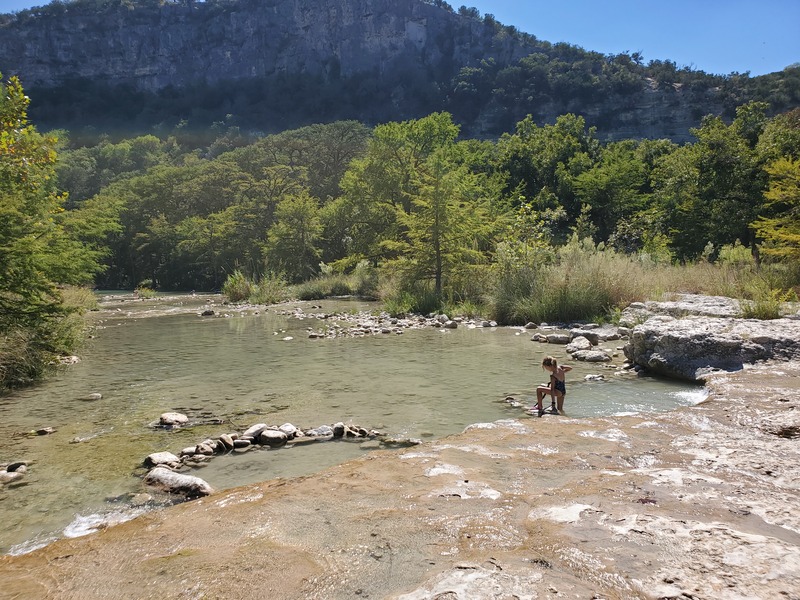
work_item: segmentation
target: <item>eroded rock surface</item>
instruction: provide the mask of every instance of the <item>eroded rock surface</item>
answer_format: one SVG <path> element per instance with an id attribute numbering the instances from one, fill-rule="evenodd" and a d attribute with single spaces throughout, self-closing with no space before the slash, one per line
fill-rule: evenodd
<path id="1" fill-rule="evenodd" d="M 645 321 L 653 315 L 664 315 L 679 318 L 691 315 L 711 317 L 737 317 L 741 315 L 741 308 L 739 300 L 721 296 L 711 296 L 695 294 L 675 294 L 673 300 L 638 302 L 630 304 L 622 313 L 619 324 L 624 327 L 631 328 Z"/>
<path id="2" fill-rule="evenodd" d="M 678 318 L 662 315 L 655 315 L 633 328 L 625 353 L 628 359 L 656 374 L 693 381 L 699 380 L 716 371 L 735 371 L 741 369 L 743 365 L 774 358 L 781 359 L 800 359 L 800 320 L 793 319 L 759 320 L 700 316 L 695 315 Z"/>
<path id="3" fill-rule="evenodd" d="M 780 434 L 795 422 L 800 402 L 800 362 L 766 363 L 709 379 L 710 399 L 698 406 L 658 415 L 585 419 L 514 419 L 469 427 L 465 433 L 398 452 L 376 451 L 358 460 L 306 477 L 247 486 L 146 515 L 89 537 L 62 540 L 25 556 L 0 558 L 1 591 L 11 597 L 62 598 L 98 598 L 111 589 L 121 598 L 252 597 L 255 573 L 259 588 L 284 598 L 438 598 L 476 600 L 507 597 L 534 598 L 785 598 L 800 598 L 800 446 L 796 438 Z"/>

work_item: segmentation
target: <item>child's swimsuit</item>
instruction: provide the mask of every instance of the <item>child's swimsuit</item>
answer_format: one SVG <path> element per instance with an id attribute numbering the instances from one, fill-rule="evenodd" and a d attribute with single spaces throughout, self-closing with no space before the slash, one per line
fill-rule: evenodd
<path id="1" fill-rule="evenodd" d="M 555 382 L 554 386 L 554 390 L 559 391 L 563 394 L 565 394 L 566 393 L 565 382 L 554 377 Z"/>

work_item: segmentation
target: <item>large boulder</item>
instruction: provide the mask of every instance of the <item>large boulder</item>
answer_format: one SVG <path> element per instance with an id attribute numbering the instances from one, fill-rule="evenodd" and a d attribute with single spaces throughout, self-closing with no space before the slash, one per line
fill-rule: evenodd
<path id="1" fill-rule="evenodd" d="M 145 483 L 171 493 L 184 495 L 189 498 L 205 496 L 210 495 L 214 490 L 208 483 L 199 477 L 177 473 L 163 466 L 159 466 L 151 470 L 144 478 Z"/>
<path id="2" fill-rule="evenodd" d="M 573 338 L 571 342 L 565 347 L 566 352 L 573 354 L 579 351 L 583 351 L 591 349 L 593 343 L 585 336 L 578 336 Z"/>
<path id="3" fill-rule="evenodd" d="M 779 319 L 766 321 L 698 316 L 689 316 L 682 318 L 661 315 L 651 317 L 644 322 L 634 327 L 629 342 L 625 347 L 625 354 L 628 359 L 654 373 L 690 381 L 700 381 L 715 371 L 733 371 L 741 369 L 744 364 L 772 358 L 783 359 L 800 359 L 800 321 L 792 319 Z"/>
<path id="4" fill-rule="evenodd" d="M 289 438 L 285 432 L 278 430 L 266 429 L 261 432 L 258 438 L 258 444 L 265 445 L 271 447 L 279 447 L 285 445 Z"/>

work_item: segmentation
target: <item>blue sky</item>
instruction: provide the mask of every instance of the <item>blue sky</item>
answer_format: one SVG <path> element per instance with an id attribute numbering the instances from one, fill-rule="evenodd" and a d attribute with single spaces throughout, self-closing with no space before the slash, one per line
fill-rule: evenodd
<path id="1" fill-rule="evenodd" d="M 679 66 L 687 66 L 718 74 L 749 71 L 752 76 L 777 71 L 800 60 L 800 0 L 455 0 L 448 0 L 456 8 L 461 5 L 474 6 L 483 14 L 491 13 L 501 22 L 551 42 L 564 41 L 603 53 L 641 52 L 645 60 L 660 59 L 674 60 Z M 47 0 L 0 0 L 0 13 L 47 4 Z"/>

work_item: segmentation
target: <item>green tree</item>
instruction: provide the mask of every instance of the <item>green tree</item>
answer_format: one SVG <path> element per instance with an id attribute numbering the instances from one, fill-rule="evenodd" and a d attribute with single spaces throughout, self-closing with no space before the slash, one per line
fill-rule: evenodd
<path id="1" fill-rule="evenodd" d="M 762 168 L 762 159 L 756 149 L 755 135 L 763 129 L 765 121 L 762 117 L 764 106 L 755 104 L 740 107 L 732 124 L 727 126 L 720 117 L 706 117 L 699 128 L 692 130 L 698 142 L 657 159 L 652 174 L 654 196 L 663 212 L 672 248 L 679 259 L 693 259 L 699 256 L 709 243 L 716 249 L 739 240 L 753 250 L 754 240 L 750 225 L 760 213 L 767 178 Z"/>
<path id="2" fill-rule="evenodd" d="M 435 294 L 441 299 L 444 289 L 453 290 L 452 284 L 461 271 L 466 271 L 470 265 L 482 262 L 486 256 L 480 250 L 492 228 L 488 216 L 486 199 L 482 194 L 478 175 L 469 172 L 467 167 L 454 161 L 452 147 L 443 147 L 433 153 L 418 167 L 413 176 L 412 211 L 398 210 L 398 219 L 406 231 L 397 239 L 384 241 L 384 245 L 390 248 L 398 257 L 391 264 L 404 272 L 406 281 L 433 280 Z"/>
<path id="3" fill-rule="evenodd" d="M 54 189 L 55 139 L 38 133 L 27 121 L 28 100 L 17 77 L 11 77 L 6 84 L 0 84 L 0 330 L 15 326 L 39 326 L 50 317 L 62 313 L 64 309 L 55 283 L 78 284 L 90 281 L 98 266 L 88 256 L 79 241 L 69 236 L 60 216 L 65 198 Z"/>
<path id="4" fill-rule="evenodd" d="M 416 174 L 421 164 L 436 150 L 454 143 L 459 131 L 448 113 L 435 113 L 421 119 L 399 123 L 393 122 L 376 127 L 364 157 L 354 160 L 343 177 L 341 184 L 343 195 L 325 213 L 325 237 L 350 258 L 345 262 L 354 264 L 364 258 L 377 263 L 381 258 L 394 258 L 392 246 L 383 244 L 385 240 L 397 239 L 403 226 L 397 220 L 397 214 L 412 212 L 412 198 L 416 193 Z"/>
<path id="5" fill-rule="evenodd" d="M 791 111 L 776 116 L 765 125 L 756 147 L 760 157 L 766 163 L 772 162 L 781 157 L 790 157 L 796 160 L 800 158 L 800 107 Z"/>
<path id="6" fill-rule="evenodd" d="M 782 158 L 769 165 L 766 169 L 769 176 L 769 188 L 765 194 L 765 211 L 770 216 L 761 216 L 753 224 L 754 230 L 763 241 L 762 250 L 764 254 L 795 261 L 800 260 L 800 161 L 789 158 Z"/>
<path id="7" fill-rule="evenodd" d="M 499 141 L 495 168 L 508 174 L 507 192 L 524 200 L 534 200 L 534 207 L 541 212 L 563 212 L 566 216 L 561 233 L 566 234 L 567 226 L 578 218 L 582 205 L 576 195 L 573 181 L 582 173 L 592 168 L 600 154 L 601 146 L 594 137 L 595 129 L 587 129 L 583 117 L 568 114 L 558 117 L 554 125 L 537 126 L 530 115 L 518 123 L 514 134 L 506 134 Z"/>
<path id="8" fill-rule="evenodd" d="M 94 250 L 72 235 L 63 217 L 64 198 L 55 188 L 56 139 L 39 134 L 27 119 L 28 100 L 17 77 L 12 77 L 5 83 L 0 83 L 0 387 L 37 378 L 53 355 L 71 350 L 75 339 L 64 325 L 72 309 L 65 305 L 58 284 L 79 284 L 88 282 L 99 269 Z"/>
<path id="9" fill-rule="evenodd" d="M 276 224 L 268 231 L 266 250 L 268 269 L 285 275 L 290 281 L 297 282 L 310 278 L 317 273 L 320 256 L 320 252 L 317 245 L 321 231 L 318 202 L 304 191 L 295 195 L 289 196 L 280 201 L 276 210 Z"/>
<path id="10" fill-rule="evenodd" d="M 595 242 L 607 240 L 620 220 L 639 211 L 645 206 L 647 199 L 645 192 L 647 183 L 645 165 L 636 155 L 635 144 L 631 141 L 611 143 L 604 148 L 599 162 L 590 169 L 578 175 L 574 180 L 574 185 L 576 196 L 584 206 L 588 206 L 591 212 L 591 219 L 597 229 Z"/>

